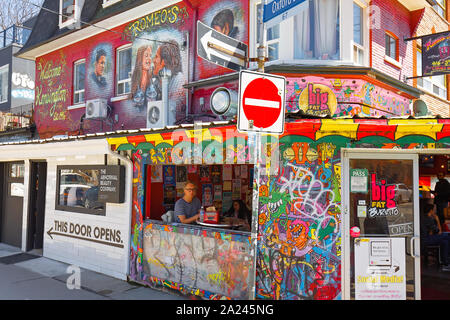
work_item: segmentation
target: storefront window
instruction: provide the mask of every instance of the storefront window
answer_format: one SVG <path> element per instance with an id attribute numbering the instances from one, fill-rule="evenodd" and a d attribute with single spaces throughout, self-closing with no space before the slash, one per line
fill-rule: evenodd
<path id="1" fill-rule="evenodd" d="M 340 30 L 339 1 L 333 0 L 309 0 L 307 8 L 294 17 L 294 40 L 296 44 L 294 50 L 294 59 L 333 60 L 340 60 L 339 37 Z"/>
<path id="2" fill-rule="evenodd" d="M 227 164 L 225 165 L 148 165 L 146 171 L 149 176 L 146 187 L 146 194 L 150 195 L 146 210 L 148 219 L 162 220 L 162 215 L 169 211 L 174 210 L 175 203 L 184 196 L 184 183 L 188 181 L 192 182 L 195 188 L 195 197 L 199 199 L 202 206 L 206 209 L 213 207 L 221 219 L 230 214 L 234 214 L 233 207 L 234 202 L 238 201 L 242 207 L 240 211 L 249 213 L 249 217 L 251 220 L 252 197 L 253 191 L 252 187 L 253 179 L 253 165 L 246 164 L 236 165 Z M 173 222 L 178 222 L 174 218 Z"/>
<path id="3" fill-rule="evenodd" d="M 58 177 L 56 207 L 59 210 L 100 215 L 105 215 L 105 203 L 99 201 L 100 175 L 100 168 L 94 168 L 90 169 L 86 167 L 81 169 L 58 167 Z"/>

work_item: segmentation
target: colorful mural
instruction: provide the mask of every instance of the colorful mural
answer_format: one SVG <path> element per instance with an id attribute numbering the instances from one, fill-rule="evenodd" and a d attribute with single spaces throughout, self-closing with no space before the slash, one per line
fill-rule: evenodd
<path id="1" fill-rule="evenodd" d="M 402 116 L 411 114 L 410 108 L 411 100 L 395 93 L 375 85 L 362 79 L 352 79 L 326 78 L 318 76 L 309 76 L 300 78 L 288 78 L 286 108 L 287 112 L 296 112 L 301 109 L 309 114 L 320 116 L 329 115 L 333 117 L 353 116 L 355 115 L 376 117 L 383 116 L 389 117 L 396 116 Z M 324 100 L 319 103 L 320 99 Z"/>
<path id="2" fill-rule="evenodd" d="M 257 216 L 258 236 L 256 283 L 256 299 L 341 299 L 341 253 L 342 220 L 340 208 L 341 202 L 341 148 L 372 148 L 377 149 L 450 148 L 450 120 L 445 119 L 407 120 L 323 119 L 313 120 L 299 120 L 286 124 L 285 133 L 280 137 L 278 145 L 281 165 L 279 173 L 271 175 L 262 175 L 260 182 Z M 146 135 L 112 138 L 108 140 L 115 150 L 133 150 L 138 154 L 150 145 L 156 147 L 170 139 L 165 132 L 151 137 Z M 144 281 L 178 290 L 185 294 L 193 294 L 207 298 L 216 299 L 223 296 L 217 293 L 220 288 L 207 287 L 212 291 L 185 286 L 174 280 L 168 281 L 154 277 L 149 277 Z M 133 239 L 143 239 L 143 231 L 140 224 L 133 222 Z M 191 234 L 169 226 L 153 225 L 149 229 L 163 230 L 167 232 L 173 231 Z M 204 137 L 210 142 L 212 129 L 225 132 L 229 127 L 203 129 Z M 169 241 L 169 235 L 165 238 L 159 235 L 159 245 L 175 246 L 175 240 Z M 142 221 L 142 213 L 135 207 L 133 213 L 138 221 Z M 193 139 L 192 130 L 185 130 L 184 134 L 186 138 Z M 203 235 L 218 239 L 228 235 L 218 233 L 214 235 Z M 141 254 L 138 264 L 142 274 L 144 260 Z M 170 146 L 176 146 L 181 143 L 178 139 L 171 142 Z M 193 234 L 201 237 L 201 231 L 197 230 Z M 151 163 L 151 157 L 147 156 L 145 160 Z M 193 141 L 198 144 L 202 139 Z M 135 187 L 135 192 L 141 188 Z"/>
<path id="3" fill-rule="evenodd" d="M 168 120 L 170 124 L 186 122 L 186 89 L 182 86 L 192 79 L 204 78 L 232 71 L 200 60 L 194 51 L 196 38 L 194 33 L 195 17 L 219 31 L 246 42 L 248 38 L 247 26 L 244 19 L 248 14 L 248 4 L 244 5 L 238 0 L 215 1 L 199 6 L 195 13 L 183 1 L 145 15 L 115 28 L 110 32 L 105 32 L 37 58 L 36 63 L 36 125 L 41 138 L 48 138 L 57 135 L 76 135 L 109 130 L 145 128 L 152 125 L 148 120 L 147 103 L 151 101 L 161 101 L 163 97 L 163 72 L 167 75 L 169 104 Z M 84 78 L 84 101 L 101 98 L 106 99 L 110 108 L 109 120 L 104 123 L 85 118 L 85 104 L 74 104 L 73 94 L 74 63 L 84 62 L 86 73 L 79 76 Z M 123 49 L 131 45 L 131 54 L 118 55 L 118 49 Z M 120 72 L 120 87 L 115 83 Z M 156 118 L 151 114 L 150 119 Z"/>
<path id="4" fill-rule="evenodd" d="M 36 88 L 35 105 L 34 120 L 41 131 L 55 134 L 62 133 L 57 131 L 62 123 L 72 122 L 71 116 L 66 107 L 70 103 L 71 97 L 70 81 L 71 67 L 67 63 L 67 59 L 63 52 L 59 51 L 51 59 L 39 59 L 36 64 Z M 75 130 L 73 126 L 70 126 L 69 131 Z"/>
<path id="5" fill-rule="evenodd" d="M 249 277 L 252 267 L 252 259 L 250 253 L 250 238 L 243 235 L 209 231 L 186 227 L 165 226 L 153 224 L 149 224 L 144 229 L 143 281 L 148 281 L 150 276 L 182 284 L 189 288 L 196 288 L 205 292 L 213 292 L 222 296 L 238 299 L 248 299 L 250 294 Z"/>

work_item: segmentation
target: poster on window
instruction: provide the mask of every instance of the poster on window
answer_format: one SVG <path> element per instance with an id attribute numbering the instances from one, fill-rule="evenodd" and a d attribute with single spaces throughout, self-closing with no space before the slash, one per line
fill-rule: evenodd
<path id="1" fill-rule="evenodd" d="M 214 185 L 214 200 L 222 200 L 222 185 Z"/>
<path id="2" fill-rule="evenodd" d="M 223 180 L 231 180 L 232 178 L 232 166 L 230 165 L 225 164 L 224 166 L 223 164 Z"/>
<path id="3" fill-rule="evenodd" d="M 222 169 L 222 167 L 220 166 L 212 166 L 211 171 L 211 181 L 212 183 L 217 184 L 221 183 Z"/>
<path id="4" fill-rule="evenodd" d="M 241 200 L 241 180 L 239 179 L 233 179 L 232 182 L 232 199 L 235 200 Z"/>
<path id="5" fill-rule="evenodd" d="M 200 181 L 203 182 L 207 182 L 211 181 L 211 170 L 210 166 L 199 166 L 199 173 Z"/>
<path id="6" fill-rule="evenodd" d="M 178 188 L 178 183 L 185 182 L 187 181 L 187 167 L 185 166 L 177 166 L 176 169 L 176 176 L 177 186 Z"/>
<path id="7" fill-rule="evenodd" d="M 442 75 L 450 73 L 450 32 L 428 35 L 422 38 L 422 76 Z"/>
<path id="8" fill-rule="evenodd" d="M 165 185 L 164 188 L 164 193 L 163 204 L 166 205 L 171 205 L 175 204 L 176 195 L 177 191 L 176 190 L 176 186 L 169 185 Z"/>
<path id="9" fill-rule="evenodd" d="M 202 187 L 202 205 L 206 207 L 207 206 L 211 206 L 213 203 L 213 185 L 211 184 L 203 184 Z"/>
<path id="10" fill-rule="evenodd" d="M 162 166 L 160 165 L 155 165 L 151 166 L 151 182 L 155 183 L 159 183 L 163 182 Z"/>
<path id="11" fill-rule="evenodd" d="M 164 166 L 163 167 L 163 174 L 164 184 L 166 185 L 170 185 L 174 186 L 176 185 L 175 170 L 175 166 L 173 165 L 166 165 Z"/>
<path id="12" fill-rule="evenodd" d="M 354 238 L 355 255 L 354 257 L 355 273 L 355 300 L 406 300 L 406 273 L 405 238 Z"/>

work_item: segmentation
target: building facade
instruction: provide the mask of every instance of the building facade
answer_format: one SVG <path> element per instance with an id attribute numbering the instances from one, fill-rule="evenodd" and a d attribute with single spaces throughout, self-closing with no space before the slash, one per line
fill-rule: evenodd
<path id="1" fill-rule="evenodd" d="M 181 1 L 45 1 L 29 40 L 17 56 L 36 61 L 35 123 L 41 140 L 30 145 L 0 146 L 6 151 L 1 158 L 6 169 L 16 161 L 23 163 L 25 182 L 32 177 L 33 164 L 44 157 L 47 167 L 46 203 L 42 213 L 43 255 L 151 286 L 162 286 L 205 298 L 258 299 L 333 299 L 378 298 L 352 276 L 359 272 L 354 257 L 360 253 L 356 239 L 388 238 L 393 248 L 403 241 L 411 245 L 413 254 L 400 253 L 399 278 L 393 299 L 420 299 L 419 226 L 419 156 L 430 154 L 445 158 L 448 153 L 448 119 L 435 119 L 432 115 L 448 116 L 447 83 L 444 77 L 412 79 L 420 74 L 420 40 L 408 41 L 403 39 L 446 30 L 446 5 L 433 7 L 426 1 L 395 1 L 307 0 L 297 14 L 266 30 L 264 37 L 268 56 L 264 71 L 286 77 L 286 128 L 282 135 L 264 141 L 260 152 L 274 154 L 279 170 L 271 171 L 274 161 L 259 163 L 252 156 L 257 150 L 253 135 L 236 131 L 235 114 L 221 114 L 212 110 L 212 96 L 220 88 L 228 93 L 231 105 L 239 90 L 239 73 L 198 57 L 197 22 L 247 44 L 250 59 L 256 57 L 258 33 L 257 18 L 261 0 Z M 229 207 L 234 200 L 243 200 L 252 210 L 251 230 L 245 232 L 185 226 L 164 221 L 163 216 L 184 193 L 181 184 L 188 178 L 198 183 L 199 197 L 205 206 Z M 101 168 L 126 165 L 126 191 L 124 200 L 92 207 L 86 189 L 97 190 Z M 378 210 L 384 200 L 370 198 L 382 185 L 396 191 L 400 184 L 406 186 L 405 192 L 395 191 L 387 212 Z M 27 251 L 30 193 L 25 186 L 21 247 Z M 361 192 L 351 174 L 356 170 L 365 173 Z M 62 182 L 67 174 L 85 177 L 73 184 Z M 34 149 L 42 142 L 51 152 L 48 158 Z M 407 175 L 396 176 L 388 166 L 402 166 Z M 12 155 L 19 148 L 30 148 L 30 153 L 23 157 Z M 427 110 L 415 110 L 414 105 L 423 100 Z M 58 155 L 59 139 L 64 140 L 64 154 Z M 348 236 L 355 226 L 360 230 L 357 237 Z M 379 231 L 380 219 L 387 228 Z M 256 63 L 251 61 L 248 68 L 256 69 Z M 407 232 L 396 232 L 402 225 Z M 10 179 L 3 184 L 19 183 Z M 420 114 L 428 117 L 415 119 Z"/>

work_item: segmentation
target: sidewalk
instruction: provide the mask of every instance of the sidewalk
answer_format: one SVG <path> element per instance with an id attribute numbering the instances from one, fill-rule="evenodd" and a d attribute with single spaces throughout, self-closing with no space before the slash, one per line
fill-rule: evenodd
<path id="1" fill-rule="evenodd" d="M 69 265 L 67 264 L 29 253 L 23 253 L 19 249 L 0 243 L 0 300 L 190 300 L 185 297 L 156 290 L 110 277 L 96 272 L 80 268 L 80 289 L 69 289 L 73 281 L 69 281 L 69 287 L 67 283 L 68 278 L 74 275 L 73 271 L 68 270 Z"/>

